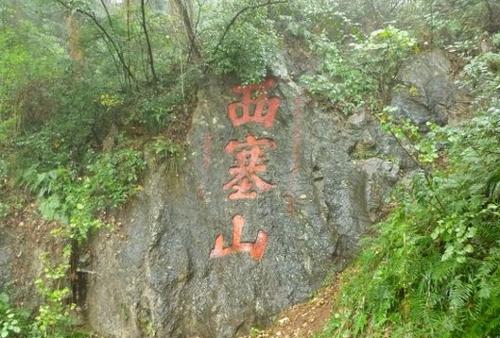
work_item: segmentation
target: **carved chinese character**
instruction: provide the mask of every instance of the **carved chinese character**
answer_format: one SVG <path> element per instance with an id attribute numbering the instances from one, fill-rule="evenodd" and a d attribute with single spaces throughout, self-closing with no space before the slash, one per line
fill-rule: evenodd
<path id="1" fill-rule="evenodd" d="M 248 252 L 252 258 L 256 260 L 261 260 L 264 254 L 267 244 L 268 237 L 267 233 L 263 231 L 258 231 L 256 242 L 241 242 L 241 236 L 245 222 L 245 219 L 239 215 L 235 215 L 232 220 L 233 226 L 233 241 L 231 247 L 224 247 L 224 238 L 222 234 L 218 235 L 216 239 L 214 248 L 210 254 L 210 258 L 217 258 L 239 252 Z"/>
<path id="2" fill-rule="evenodd" d="M 258 174 L 266 171 L 264 151 L 276 148 L 276 144 L 273 140 L 265 138 L 256 139 L 253 135 L 249 134 L 246 138 L 246 142 L 230 141 L 224 150 L 235 157 L 235 162 L 236 166 L 230 168 L 229 173 L 234 177 L 224 185 L 222 189 L 227 190 L 231 189 L 233 192 L 229 195 L 229 199 L 233 200 L 242 199 L 255 199 L 258 193 L 265 192 L 275 187 L 258 176 Z"/>
<path id="3" fill-rule="evenodd" d="M 233 89 L 234 92 L 242 96 L 241 101 L 232 103 L 228 105 L 228 116 L 234 127 L 239 126 L 251 122 L 257 123 L 262 125 L 266 128 L 270 128 L 272 127 L 281 102 L 280 97 L 268 97 L 266 92 L 276 84 L 276 81 L 272 79 L 268 79 L 260 84 L 254 84 L 246 86 L 235 86 Z"/>

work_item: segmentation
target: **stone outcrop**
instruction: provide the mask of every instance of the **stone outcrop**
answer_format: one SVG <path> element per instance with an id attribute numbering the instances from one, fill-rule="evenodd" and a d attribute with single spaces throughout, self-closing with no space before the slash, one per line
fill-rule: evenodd
<path id="1" fill-rule="evenodd" d="M 116 215 L 118 225 L 112 229 L 104 229 L 94 236 L 79 263 L 81 305 L 88 325 L 103 337 L 233 337 L 246 332 L 254 325 L 267 325 L 279 311 L 310 297 L 333 271 L 341 269 L 356 251 L 358 240 L 368 226 L 379 219 L 388 193 L 404 171 L 412 169 L 408 159 L 389 136 L 384 134 L 368 112 L 360 111 L 348 118 L 324 110 L 306 95 L 288 72 L 289 65 L 284 62 L 272 71 L 276 76 L 260 87 L 240 87 L 228 80 L 213 80 L 200 87 L 187 138 L 189 151 L 182 162 L 151 167 L 143 182 L 144 190 Z M 392 102 L 398 113 L 422 125 L 429 120 L 445 124 L 455 112 L 460 96 L 451 79 L 449 62 L 441 52 L 433 51 L 419 56 L 400 72 L 400 79 L 407 84 L 406 89 L 395 91 Z M 0 289 L 12 279 L 14 254 L 18 229 L 12 228 L 9 236 L 0 225 Z M 40 266 L 34 263 L 31 268 L 26 264 L 27 275 L 32 276 Z M 24 253 L 19 257 L 33 259 L 33 255 Z"/>
<path id="2" fill-rule="evenodd" d="M 469 102 L 466 93 L 457 87 L 452 78 L 452 65 L 445 53 L 439 50 L 433 50 L 419 55 L 401 69 L 398 75 L 398 80 L 402 81 L 402 85 L 395 89 L 392 99 L 391 106 L 397 108 L 396 113 L 400 116 L 408 118 L 423 128 L 428 121 L 442 125 L 456 121 L 465 113 Z"/>
<path id="3" fill-rule="evenodd" d="M 393 167 L 377 160 L 366 161 L 363 165 L 352 160 L 349 151 L 358 135 L 346 132 L 343 125 L 329 113 L 317 109 L 291 79 L 280 79 L 276 87 L 269 90 L 267 104 L 278 98 L 280 103 L 274 119 L 247 115 L 243 110 L 232 117 L 238 122 L 233 124 L 227 113 L 228 105 L 242 98 L 231 90 L 234 84 L 213 82 L 201 88 L 188 139 L 192 151 L 177 170 L 156 171 L 149 176 L 144 191 L 121 216 L 122 228 L 107 234 L 101 233 L 92 244 L 92 262 L 88 269 L 94 272 L 89 278 L 87 300 L 89 321 L 98 332 L 107 336 L 126 337 L 156 336 L 161 337 L 232 337 L 248 330 L 252 325 L 268 323 L 281 309 L 306 299 L 319 288 L 327 275 L 353 254 L 360 236 L 373 219 L 375 200 L 385 192 L 374 189 L 377 174 L 387 169 L 393 178 Z M 256 160 L 261 167 L 250 181 L 240 180 L 237 186 L 231 186 L 231 181 L 237 179 L 238 166 L 237 151 L 244 144 L 256 144 L 245 155 L 248 161 Z M 240 223 L 244 220 L 240 239 L 233 226 Z M 247 192 L 245 184 L 254 185 L 255 189 Z"/>

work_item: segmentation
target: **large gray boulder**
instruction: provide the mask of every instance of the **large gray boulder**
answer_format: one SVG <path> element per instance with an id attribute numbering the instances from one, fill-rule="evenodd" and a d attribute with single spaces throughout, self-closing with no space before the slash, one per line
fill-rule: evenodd
<path id="1" fill-rule="evenodd" d="M 427 122 L 432 122 L 441 125 L 457 120 L 465 112 L 468 101 L 466 94 L 456 86 L 453 80 L 452 73 L 452 64 L 444 52 L 438 49 L 422 53 L 402 67 L 398 75 L 398 79 L 402 85 L 395 88 L 392 98 L 391 106 L 396 107 L 396 114 L 409 119 L 420 126 L 424 127 Z"/>
<path id="2" fill-rule="evenodd" d="M 188 135 L 189 151 L 184 162 L 172 167 L 167 165 L 151 171 L 144 184 L 144 191 L 118 217 L 120 227 L 99 234 L 92 242 L 88 266 L 86 308 L 87 320 L 98 333 L 111 337 L 233 337 L 248 331 L 251 326 L 268 324 L 280 310 L 306 299 L 318 289 L 328 275 L 342 267 L 356 251 L 359 238 L 371 223 L 381 218 L 386 197 L 404 170 L 411 170 L 413 164 L 390 136 L 383 133 L 369 112 L 361 111 L 346 119 L 335 113 L 326 111 L 308 98 L 287 72 L 294 67 L 283 63 L 274 70 L 277 82 L 265 95 L 258 90 L 252 94 L 264 96 L 266 105 L 279 105 L 279 110 L 260 116 L 252 104 L 248 112 L 240 108 L 232 110 L 242 99 L 243 88 L 232 89 L 235 83 L 214 80 L 200 88 Z M 401 80 L 417 90 L 395 92 L 393 102 L 399 113 L 422 125 L 429 120 L 446 124 L 459 98 L 450 76 L 451 66 L 443 53 L 435 51 L 419 56 L 400 72 Z M 240 176 L 243 163 L 254 166 L 254 176 Z"/>
<path id="3" fill-rule="evenodd" d="M 360 236 L 370 222 L 366 199 L 367 175 L 350 157 L 349 152 L 356 136 L 348 135 L 332 114 L 311 109 L 312 105 L 294 83 L 285 79 L 269 92 L 269 97 L 277 96 L 281 101 L 273 126 L 250 122 L 234 127 L 227 114 L 228 104 L 241 98 L 230 90 L 233 84 L 213 82 L 200 89 L 188 137 L 191 151 L 181 166 L 168 170 L 158 170 L 148 176 L 144 191 L 120 216 L 121 228 L 99 235 L 93 242 L 87 289 L 88 321 L 97 332 L 110 337 L 190 337 L 232 337 L 246 331 L 253 325 L 269 323 L 273 316 L 286 307 L 306 299 L 320 287 L 326 276 L 353 254 Z M 230 168 L 235 166 L 235 154 L 240 141 L 254 142 L 248 135 L 253 135 L 261 145 L 261 165 L 266 164 L 265 170 L 259 171 L 261 192 L 247 194 L 255 199 L 230 199 L 246 193 L 244 180 L 240 181 L 240 189 L 223 189 L 231 180 Z M 241 237 L 241 249 L 234 242 L 232 221 L 235 216 L 244 221 Z M 218 249 L 215 244 L 219 234 L 224 237 Z M 223 244 L 227 253 L 223 257 Z"/>

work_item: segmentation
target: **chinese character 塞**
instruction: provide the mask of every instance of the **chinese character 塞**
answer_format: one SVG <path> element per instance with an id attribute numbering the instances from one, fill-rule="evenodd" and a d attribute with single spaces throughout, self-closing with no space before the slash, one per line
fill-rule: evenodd
<path id="1" fill-rule="evenodd" d="M 268 149 L 276 149 L 276 144 L 273 140 L 265 138 L 256 139 L 253 135 L 249 134 L 246 138 L 246 142 L 241 142 L 233 140 L 229 142 L 225 149 L 227 153 L 234 155 L 236 166 L 231 167 L 228 172 L 234 177 L 223 186 L 223 190 L 234 190 L 228 197 L 232 200 L 241 199 L 256 199 L 257 193 L 269 191 L 275 186 L 260 178 L 258 174 L 266 171 L 264 151 Z"/>

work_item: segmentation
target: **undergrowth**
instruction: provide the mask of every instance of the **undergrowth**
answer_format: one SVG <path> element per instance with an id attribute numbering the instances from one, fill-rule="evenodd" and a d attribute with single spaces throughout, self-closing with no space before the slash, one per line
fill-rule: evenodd
<path id="1" fill-rule="evenodd" d="M 459 128 L 444 128 L 440 130 L 439 146 L 432 149 L 446 149 L 433 158 L 448 162 L 435 167 L 431 174 L 424 169 L 413 175 L 411 182 L 401 186 L 394 194 L 393 202 L 396 206 L 386 221 L 375 226 L 377 237 L 364 239 L 363 249 L 354 265 L 343 274 L 337 309 L 322 337 L 493 337 L 500 332 L 500 224 L 500 153 L 497 148 L 500 143 L 500 104 L 494 100 L 490 108 Z"/>

